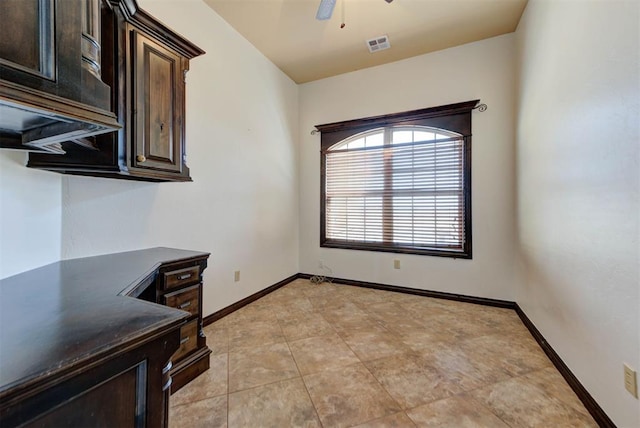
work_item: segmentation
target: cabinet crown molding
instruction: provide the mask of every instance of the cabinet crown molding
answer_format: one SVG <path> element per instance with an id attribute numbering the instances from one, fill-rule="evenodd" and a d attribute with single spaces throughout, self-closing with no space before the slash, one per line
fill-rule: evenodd
<path id="1" fill-rule="evenodd" d="M 109 0 L 114 7 L 119 7 L 125 17 L 126 21 L 138 27 L 156 38 L 163 43 L 169 46 L 187 58 L 191 59 L 206 53 L 206 52 L 185 38 L 169 28 L 145 11 L 140 8 L 135 0 Z"/>

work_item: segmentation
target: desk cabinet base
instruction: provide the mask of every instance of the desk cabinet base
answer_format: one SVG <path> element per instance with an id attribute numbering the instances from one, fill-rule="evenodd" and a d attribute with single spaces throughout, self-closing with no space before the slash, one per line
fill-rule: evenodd
<path id="1" fill-rule="evenodd" d="M 171 371 L 172 382 L 171 389 L 171 394 L 175 393 L 185 385 L 210 368 L 210 358 L 211 350 L 206 347 L 200 349 L 196 352 L 188 357 L 180 361 Z"/>

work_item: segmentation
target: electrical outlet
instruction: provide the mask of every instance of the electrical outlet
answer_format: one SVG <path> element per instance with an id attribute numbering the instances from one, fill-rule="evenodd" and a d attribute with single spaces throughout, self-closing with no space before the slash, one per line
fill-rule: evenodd
<path id="1" fill-rule="evenodd" d="M 637 376 L 636 371 L 626 364 L 624 364 L 624 382 L 626 390 L 632 395 L 636 398 L 638 398 L 637 380 Z"/>
<path id="2" fill-rule="evenodd" d="M 394 269 L 400 269 L 400 260 L 398 259 L 394 259 Z"/>
<path id="3" fill-rule="evenodd" d="M 239 282 L 240 280 L 240 271 L 235 271 L 234 274 L 234 282 Z"/>

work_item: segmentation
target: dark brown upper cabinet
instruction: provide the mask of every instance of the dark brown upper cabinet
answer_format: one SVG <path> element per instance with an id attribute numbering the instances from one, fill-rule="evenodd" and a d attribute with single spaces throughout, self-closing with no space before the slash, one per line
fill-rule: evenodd
<path id="1" fill-rule="evenodd" d="M 101 79 L 101 59 L 100 0 L 1 0 L 0 5 L 0 15 L 2 23 L 0 27 L 0 148 L 9 148 L 62 153 L 61 141 L 73 140 L 78 145 L 86 144 L 85 137 L 111 131 L 120 127 L 111 107 L 111 87 Z"/>
<path id="2" fill-rule="evenodd" d="M 186 163 L 185 140 L 185 80 L 189 65 L 189 60 L 205 52 L 168 28 L 138 7 L 134 0 L 103 0 L 101 14 L 102 56 L 102 79 L 113 88 L 111 102 L 118 121 L 122 128 L 118 131 L 87 138 L 87 144 L 83 147 L 71 142 L 62 143 L 65 155 L 30 153 L 28 166 L 70 174 L 152 181 L 192 181 Z"/>
<path id="3" fill-rule="evenodd" d="M 183 105 L 184 81 L 181 77 L 184 70 L 181 56 L 144 35 L 131 26 L 130 33 L 132 37 L 133 55 L 133 80 L 138 83 L 133 95 L 134 118 L 132 122 L 132 135 L 136 144 L 135 156 L 132 160 L 137 168 L 180 173 L 183 167 L 181 159 L 183 153 L 182 142 Z"/>

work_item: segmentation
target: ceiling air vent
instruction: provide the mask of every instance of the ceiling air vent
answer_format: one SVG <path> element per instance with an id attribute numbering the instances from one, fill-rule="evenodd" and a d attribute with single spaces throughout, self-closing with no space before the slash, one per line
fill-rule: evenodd
<path id="1" fill-rule="evenodd" d="M 366 43 L 370 53 L 372 53 L 390 48 L 390 43 L 387 35 L 382 35 L 384 36 L 379 36 L 372 39 L 367 40 Z"/>

